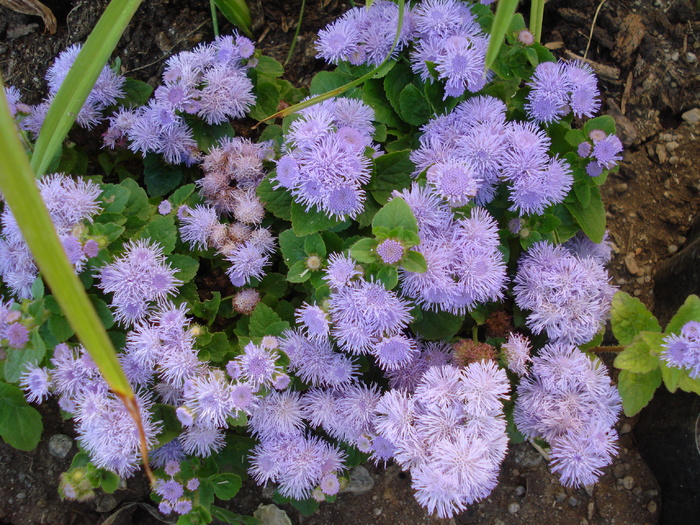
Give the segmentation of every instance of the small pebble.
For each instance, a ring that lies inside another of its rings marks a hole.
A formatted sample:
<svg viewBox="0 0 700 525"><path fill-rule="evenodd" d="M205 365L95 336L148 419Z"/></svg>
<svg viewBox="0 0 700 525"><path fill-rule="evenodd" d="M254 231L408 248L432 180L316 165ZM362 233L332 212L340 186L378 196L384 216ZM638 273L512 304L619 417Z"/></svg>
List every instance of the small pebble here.
<svg viewBox="0 0 700 525"><path fill-rule="evenodd" d="M18 500L22 500L26 498L26 493L22 492L18 493L17 496L16 496Z"/></svg>
<svg viewBox="0 0 700 525"><path fill-rule="evenodd" d="M629 471L629 465L623 463L619 463L613 467L612 474L617 478L623 478Z"/></svg>
<svg viewBox="0 0 700 525"><path fill-rule="evenodd" d="M632 427L631 426L629 423L624 423L620 429L620 435L626 434L632 431Z"/></svg>
<svg viewBox="0 0 700 525"><path fill-rule="evenodd" d="M623 485L625 489L630 490L634 487L634 478L631 476L626 476L626 477L622 479L622 485Z"/></svg>
<svg viewBox="0 0 700 525"><path fill-rule="evenodd" d="M520 509L520 505L517 503L510 503L508 507L508 509L511 514L515 514L519 512Z"/></svg>
<svg viewBox="0 0 700 525"><path fill-rule="evenodd" d="M61 434L56 434L50 437L49 444L49 451L51 455L55 457L60 459L65 458L72 447L73 443L71 438L65 435Z"/></svg>
<svg viewBox="0 0 700 525"><path fill-rule="evenodd" d="M558 503L562 503L566 498L566 494L562 492L560 492L555 495L555 501Z"/></svg>
<svg viewBox="0 0 700 525"><path fill-rule="evenodd" d="M118 503L115 497L110 494L106 494L97 501L95 508L96 511L102 513L106 513L110 512L115 509Z"/></svg>
<svg viewBox="0 0 700 525"><path fill-rule="evenodd" d="M373 488L374 484L374 480L367 470L367 469L362 466L357 466L350 471L350 479L347 487L341 490L340 493L364 494Z"/></svg>
<svg viewBox="0 0 700 525"><path fill-rule="evenodd" d="M700 108L694 108L694 109L687 111L682 114L682 119L686 122L691 125L695 125L700 123Z"/></svg>
<svg viewBox="0 0 700 525"><path fill-rule="evenodd" d="M657 510L657 504L654 500L650 501L648 505L647 504L647 509L651 514L655 514Z"/></svg>
<svg viewBox="0 0 700 525"><path fill-rule="evenodd" d="M621 183L619 183L614 186L614 190L618 193L624 193L628 188L628 184L623 182Z"/></svg>
<svg viewBox="0 0 700 525"><path fill-rule="evenodd" d="M382 508L376 508L373 510L373 514L376 516L380 516L382 514L383 510Z"/></svg>
<svg viewBox="0 0 700 525"><path fill-rule="evenodd" d="M670 141L665 146L668 152L670 153L674 151L679 148L680 144L676 141Z"/></svg>
<svg viewBox="0 0 700 525"><path fill-rule="evenodd" d="M639 496L642 494L643 490L641 487L637 486L631 491L636 495Z"/></svg>
<svg viewBox="0 0 700 525"><path fill-rule="evenodd" d="M518 486L516 489L516 495L521 496L522 496L525 494L526 490L524 486Z"/></svg>
<svg viewBox="0 0 700 525"><path fill-rule="evenodd" d="M634 253L629 253L624 257L624 262L628 272L634 275L641 275L642 271L636 261Z"/></svg>
<svg viewBox="0 0 700 525"><path fill-rule="evenodd" d="M568 504L572 507L576 507L579 503L578 499L572 496L568 499Z"/></svg>
<svg viewBox="0 0 700 525"><path fill-rule="evenodd" d="M668 244L667 250L669 254L673 254L677 252L678 251L678 247L676 245L672 244L670 244L669 246Z"/></svg>

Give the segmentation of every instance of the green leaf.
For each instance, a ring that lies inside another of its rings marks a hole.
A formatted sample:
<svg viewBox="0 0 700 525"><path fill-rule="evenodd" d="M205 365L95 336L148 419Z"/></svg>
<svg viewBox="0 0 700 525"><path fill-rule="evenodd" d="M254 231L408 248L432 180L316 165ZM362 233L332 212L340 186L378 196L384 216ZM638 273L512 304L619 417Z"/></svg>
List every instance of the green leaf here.
<svg viewBox="0 0 700 525"><path fill-rule="evenodd" d="M349 221L341 221L337 219L329 217L324 213L318 210L314 207L308 211L300 204L293 202L291 209L291 219L293 230L296 235L301 237L321 231L328 230L344 224L349 224Z"/></svg>
<svg viewBox="0 0 700 525"><path fill-rule="evenodd" d="M500 0L498 3L494 20L490 32L489 44L487 49L485 61L486 69L490 68L500 51L507 30L510 25L518 3L517 0Z"/></svg>
<svg viewBox="0 0 700 525"><path fill-rule="evenodd" d="M18 387L4 383L0 383L0 437L11 446L17 449L27 451L35 449L39 442L43 431L41 416L37 410L30 406L25 399L22 392Z"/></svg>
<svg viewBox="0 0 700 525"><path fill-rule="evenodd" d="M257 195L264 204L265 209L277 217L284 220L291 221L291 212L292 198L289 192L282 188L274 189L271 179L272 175L269 175L262 180L257 189Z"/></svg>
<svg viewBox="0 0 700 525"><path fill-rule="evenodd" d="M418 225L415 217L409 206L403 198L399 197L395 197L390 201L376 214L372 223L373 231L375 228L382 227L392 231L395 228L400 227L408 231L412 231L418 234Z"/></svg>
<svg viewBox="0 0 700 525"><path fill-rule="evenodd" d="M148 84L131 77L126 77L123 89L125 96L119 99L120 104L127 107L136 107L146 105L154 89Z"/></svg>
<svg viewBox="0 0 700 525"><path fill-rule="evenodd" d="M185 203L190 196L194 192L195 188L195 184L188 184L178 188L178 189L173 192L169 199L174 208L176 208L181 205Z"/></svg>
<svg viewBox="0 0 700 525"><path fill-rule="evenodd" d="M282 321L282 320L278 314L268 306L261 302L257 304L250 318L249 331L250 338L261 338L268 334L267 330L270 324Z"/></svg>
<svg viewBox="0 0 700 525"><path fill-rule="evenodd" d="M399 99L403 89L412 82L414 75L409 65L403 62L398 62L386 76L383 81L383 85L386 96L396 113L401 111Z"/></svg>
<svg viewBox="0 0 700 525"><path fill-rule="evenodd" d="M459 316L444 312L422 311L422 318L418 321L411 323L412 330L423 337L430 340L438 340L442 339L447 340L454 336L460 329L464 320L464 316Z"/></svg>
<svg viewBox="0 0 700 525"><path fill-rule="evenodd" d="M679 380L678 385L683 391L694 393L700 395L700 379L694 379L690 378L688 374L682 374Z"/></svg>
<svg viewBox="0 0 700 525"><path fill-rule="evenodd" d="M412 181L411 173L415 170L415 166L409 157L411 152L410 150L405 150L382 155L374 160L374 174L368 186L376 200L378 192L382 192L380 203L385 204L394 190L400 191L409 187Z"/></svg>
<svg viewBox="0 0 700 525"><path fill-rule="evenodd" d="M213 518L229 524L240 525L254 525L252 524L258 525L258 520L248 516L243 516L226 509L212 505L210 511Z"/></svg>
<svg viewBox="0 0 700 525"><path fill-rule="evenodd" d="M373 108L375 112L375 120L384 124L391 128L400 129L404 129L406 126L394 110L392 106L387 99L384 89L383 81L379 79L373 79L366 82L362 91L362 100Z"/></svg>
<svg viewBox="0 0 700 525"><path fill-rule="evenodd" d="M690 295L669 322L664 332L667 335L680 333L682 327L687 323L691 321L700 322L700 298L696 295Z"/></svg>
<svg viewBox="0 0 700 525"><path fill-rule="evenodd" d="M166 258L166 260L172 267L178 269L174 277L185 283L191 281L197 274L199 267L199 259L186 255L171 253Z"/></svg>
<svg viewBox="0 0 700 525"><path fill-rule="evenodd" d="M310 279L311 275L311 271L306 265L305 261L298 261L290 266L287 276L287 281L294 283L301 283L306 281Z"/></svg>
<svg viewBox="0 0 700 525"><path fill-rule="evenodd" d="M321 71L315 75L310 84L310 95L319 95L338 88L354 80L351 76L339 72Z"/></svg>
<svg viewBox="0 0 700 525"><path fill-rule="evenodd" d="M212 294L212 298L195 304L193 310L194 315L206 321L208 325L211 325L215 319L221 303L221 293L215 290Z"/></svg>
<svg viewBox="0 0 700 525"><path fill-rule="evenodd" d="M305 249L305 237L298 237L291 228L284 231L279 235L278 240L283 258L288 267L290 267L297 262L305 260L307 253Z"/></svg>
<svg viewBox="0 0 700 525"><path fill-rule="evenodd" d="M153 217L151 221L141 230L139 237L143 239L150 239L158 243L162 248L165 255L169 254L174 250L177 239L177 229L174 222L174 216L170 215L164 216L158 215Z"/></svg>
<svg viewBox="0 0 700 525"><path fill-rule="evenodd" d="M30 340L24 348L19 350L13 349L6 349L7 357L4 366L5 381L12 383L18 382L22 374L26 369L26 363L40 364L46 353L46 345L37 331L30 336Z"/></svg>
<svg viewBox="0 0 700 525"><path fill-rule="evenodd" d="M584 133L587 138L591 131L598 129L603 131L608 134L614 134L616 130L615 122L613 118L607 115L587 120L584 126Z"/></svg>
<svg viewBox="0 0 700 525"><path fill-rule="evenodd" d="M615 358L614 365L617 368L630 371L638 374L650 372L659 367L659 358L657 353L653 351L648 342L642 336L643 333L637 336L632 344L628 346ZM662 334L657 333L659 337L659 344Z"/></svg>
<svg viewBox="0 0 700 525"><path fill-rule="evenodd" d="M325 244L320 234L317 233L304 237L304 250L306 255L317 255L321 257L325 257L326 253L326 249Z"/></svg>
<svg viewBox="0 0 700 525"><path fill-rule="evenodd" d="M249 7L245 0L213 0L217 7L227 19L230 22L243 31L244 34L250 38L253 38L252 29L252 21Z"/></svg>
<svg viewBox="0 0 700 525"><path fill-rule="evenodd" d="M567 209L575 219L585 234L595 243L601 243L606 229L606 224L605 209L601 197L599 189L596 187L591 188L590 201L588 206L584 208L581 203L577 202L571 203L564 203Z"/></svg>
<svg viewBox="0 0 700 525"><path fill-rule="evenodd" d="M281 77L284 73L284 68L282 64L273 58L265 55L260 55L262 56L257 57L257 64L254 69L259 73L274 78Z"/></svg>
<svg viewBox="0 0 700 525"><path fill-rule="evenodd" d="M179 436L182 432L183 428L177 416L175 406L158 403L154 405L152 410L154 419L163 422L162 429L158 435L158 443L161 445L168 443Z"/></svg>
<svg viewBox="0 0 700 525"><path fill-rule="evenodd" d="M231 473L224 473L214 476L211 480L213 484L216 497L222 500L228 500L234 497L240 489L242 485L242 481L239 475Z"/></svg>
<svg viewBox="0 0 700 525"><path fill-rule="evenodd" d="M683 375L688 374L684 370L674 367L669 367L664 360L660 360L660 367L663 381L667 389L672 393L676 391L679 385L680 380Z"/></svg>
<svg viewBox="0 0 700 525"><path fill-rule="evenodd" d="M618 291L613 297L611 309L611 322L613 333L615 337L621 345L625 346L631 344L637 334L643 331L652 332L660 332L661 328L657 320L639 300L622 291Z"/></svg>
<svg viewBox="0 0 700 525"><path fill-rule="evenodd" d="M101 186L102 190L100 197L101 205L104 213L122 213L125 209L131 197L131 191L125 185L117 184L106 184Z"/></svg>
<svg viewBox="0 0 700 525"><path fill-rule="evenodd" d="M384 266L386 265L380 267L376 273L374 274L376 279L377 280L382 283L387 290L392 290L398 283L398 272L396 268L392 266Z"/></svg>
<svg viewBox="0 0 700 525"><path fill-rule="evenodd" d="M183 176L182 168L164 163L161 156L150 153L145 158L143 162L144 166L144 180L148 194L152 197L160 197L170 192L179 186L182 180Z"/></svg>
<svg viewBox="0 0 700 525"><path fill-rule="evenodd" d="M429 103L422 92L412 84L408 84L402 91L400 97L400 114L405 121L414 126L419 126L426 123L432 117L433 113Z"/></svg>
<svg viewBox="0 0 700 525"><path fill-rule="evenodd" d="M110 471L103 469L99 469L99 474L100 476L99 480L100 488L105 492L110 494L116 491L119 487L121 479L118 475Z"/></svg>
<svg viewBox="0 0 700 525"><path fill-rule="evenodd" d="M631 417L635 415L648 404L657 388L660 386L662 379L661 372L658 368L650 372L642 374L638 374L625 370L621 371L618 378L618 390L622 399L622 404L624 412L627 417Z"/></svg>
<svg viewBox="0 0 700 525"><path fill-rule="evenodd" d="M378 259L376 254L377 240L370 238L362 238L353 244L350 250L350 256L359 262L366 264L376 262Z"/></svg>
<svg viewBox="0 0 700 525"><path fill-rule="evenodd" d="M250 109L249 114L250 117L257 120L263 120L272 115L278 110L280 99L279 91L275 83L271 82L262 82L256 86L254 90L256 97L256 105Z"/></svg>
<svg viewBox="0 0 700 525"><path fill-rule="evenodd" d="M407 271L417 273L423 273L427 271L427 263L421 252L410 250L405 253L404 257L401 262L401 266Z"/></svg>
<svg viewBox="0 0 700 525"><path fill-rule="evenodd" d="M51 333L59 343L67 340L74 335L75 332L66 319L61 315L51 315L47 321L48 327Z"/></svg>

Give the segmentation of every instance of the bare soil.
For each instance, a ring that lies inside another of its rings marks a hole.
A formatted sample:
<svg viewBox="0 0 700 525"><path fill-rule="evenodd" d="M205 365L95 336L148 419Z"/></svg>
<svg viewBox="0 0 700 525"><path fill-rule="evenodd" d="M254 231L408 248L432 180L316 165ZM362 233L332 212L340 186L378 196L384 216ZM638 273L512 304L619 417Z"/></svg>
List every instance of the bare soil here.
<svg viewBox="0 0 700 525"><path fill-rule="evenodd" d="M700 124L692 125L683 119L684 112L700 107L700 17L689 0L622 0L600 4L597 0L551 1L546 4L544 41L559 58L587 57L600 76L605 111L615 118L627 149L618 174L612 174L603 191L614 256L609 268L615 285L654 307L653 280L657 266L683 247L690 226L699 211ZM294 524L496 524L658 524L663 500L654 476L639 455L632 430L636 421L624 418L619 422L620 454L595 487L577 490L563 488L538 452L527 443L512 446L500 473L499 484L490 497L450 521L431 518L413 499L409 477L393 464L386 469L365 465L374 487L364 494L342 494L334 504L323 504L316 514L305 518L290 506L284 506ZM137 475L111 497L101 496L88 503L62 502L57 493L58 475L67 468L76 449L75 445L63 460L49 454L48 440L57 433L74 437L71 424L62 420L56 406L43 406L45 437L34 452L20 452L0 442L0 523L17 525L40 524L97 524L113 516L115 524L158 522L143 508L149 504L145 481ZM59 19L56 35L44 34L41 19L0 9L0 70L6 83L21 89L25 103L38 103L46 89L42 74L61 49L85 39L104 8L106 0L46 3ZM156 85L166 57L214 37L207 3L182 0L153 0L141 6L118 47L123 73ZM301 1L250 0L257 46L284 63L292 41ZM315 59L312 44L317 30L348 8L345 2L321 0L307 3L297 47L286 69L286 78L298 85L307 85L314 73L326 66ZM250 514L261 504L270 503L270 493L247 481L241 493L229 507ZM597 21L589 43L593 16L600 5ZM221 23L222 34L232 27Z"/></svg>

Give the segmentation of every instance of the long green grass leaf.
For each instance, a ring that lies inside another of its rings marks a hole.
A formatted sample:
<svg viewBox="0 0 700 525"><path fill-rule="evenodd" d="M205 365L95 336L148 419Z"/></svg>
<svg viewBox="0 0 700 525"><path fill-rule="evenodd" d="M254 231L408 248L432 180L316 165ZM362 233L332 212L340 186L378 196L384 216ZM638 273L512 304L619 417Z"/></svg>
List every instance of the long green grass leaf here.
<svg viewBox="0 0 700 525"><path fill-rule="evenodd" d="M309 107L328 99L339 95L352 88L361 84L379 74L384 73L387 68L391 67L390 61L401 34L405 5L405 0L398 0L399 13L397 31L392 46L384 60L376 68L364 75L344 85L317 96L294 105L287 108L267 117L255 126L256 127L261 123L274 118L286 116L297 112L304 108Z"/></svg>
<svg viewBox="0 0 700 525"><path fill-rule="evenodd" d="M91 302L68 260L37 187L28 159L20 142L0 81L0 142L4 151L0 158L0 188L45 279L65 314L67 319L115 393L133 396L130 386L118 362L114 348Z"/></svg>
<svg viewBox="0 0 700 525"><path fill-rule="evenodd" d="M543 16L545 0L532 0L531 2L530 21L530 29L534 36L535 42L540 42L541 39Z"/></svg>
<svg viewBox="0 0 700 525"><path fill-rule="evenodd" d="M213 0L217 7L228 20L239 28L244 34L250 38L253 38L252 31L252 20L249 8L245 0Z"/></svg>
<svg viewBox="0 0 700 525"><path fill-rule="evenodd" d="M123 32L142 0L112 0L91 33L53 101L50 107L36 143L35 151L32 157L31 166L37 176L43 175L54 157L59 152L62 143L74 122L105 64L106 64Z"/></svg>
<svg viewBox="0 0 700 525"><path fill-rule="evenodd" d="M499 0L496 11L492 27L485 61L487 70L489 69L498 55L504 39L507 30L510 24L517 7L518 0Z"/></svg>

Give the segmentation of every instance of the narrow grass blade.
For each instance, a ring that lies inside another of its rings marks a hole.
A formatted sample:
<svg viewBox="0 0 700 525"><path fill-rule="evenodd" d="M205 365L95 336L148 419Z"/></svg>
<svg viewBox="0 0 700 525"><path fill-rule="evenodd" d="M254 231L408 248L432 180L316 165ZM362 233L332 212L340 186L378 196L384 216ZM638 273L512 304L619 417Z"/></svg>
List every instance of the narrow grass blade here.
<svg viewBox="0 0 700 525"><path fill-rule="evenodd" d="M349 83L327 92L289 107L265 118L253 127L255 128L260 124L268 120L289 115L333 97L337 96L350 89L361 84L375 76L376 74L384 71L389 65L394 50L399 40L402 28L405 5L405 0L398 0L399 13L397 31L391 48L384 60L373 70Z"/></svg>
<svg viewBox="0 0 700 525"><path fill-rule="evenodd" d="M213 0L217 7L228 20L239 28L244 34L250 38L253 38L252 31L252 21L249 8L245 0Z"/></svg>
<svg viewBox="0 0 700 525"><path fill-rule="evenodd" d="M112 0L91 33L53 101L47 115L37 141L31 164L32 169L37 176L43 175L60 148L63 141L69 131L100 73L110 56L123 32L142 0Z"/></svg>
<svg viewBox="0 0 700 525"><path fill-rule="evenodd" d="M215 38L218 38L220 35L219 30L216 4L214 0L210 0L210 5L211 17L213 26L213 30Z"/></svg>
<svg viewBox="0 0 700 525"><path fill-rule="evenodd" d="M285 61L283 65L286 66L290 60L293 54L297 41L303 19L304 12L305 8L305 0L302 0L300 9L299 16L295 32L288 54Z"/></svg>
<svg viewBox="0 0 700 525"><path fill-rule="evenodd" d="M545 0L532 0L531 4L530 19L530 29L534 36L535 42L540 42L541 38L544 8Z"/></svg>
<svg viewBox="0 0 700 525"><path fill-rule="evenodd" d="M496 11L492 27L485 61L487 70L489 69L498 55L504 39L507 30L510 25L513 16L516 10L518 0L499 0Z"/></svg>

